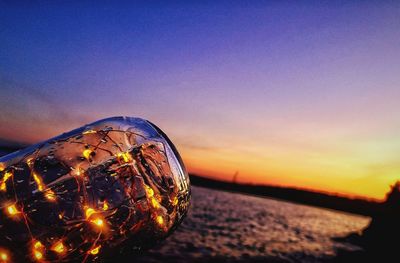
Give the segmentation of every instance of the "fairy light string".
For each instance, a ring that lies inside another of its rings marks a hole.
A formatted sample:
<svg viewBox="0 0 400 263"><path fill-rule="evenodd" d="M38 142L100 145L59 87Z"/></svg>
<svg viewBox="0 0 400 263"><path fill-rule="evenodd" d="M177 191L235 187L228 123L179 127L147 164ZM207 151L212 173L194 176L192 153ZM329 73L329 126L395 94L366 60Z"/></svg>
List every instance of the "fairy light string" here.
<svg viewBox="0 0 400 263"><path fill-rule="evenodd" d="M0 215L0 224L24 225L27 233L25 249L28 251L26 260L37 262L55 262L63 258L70 258L78 259L82 262L95 261L103 250L107 250L111 241L124 239L128 231L136 233L141 225L149 224L159 236L166 235L177 220L179 209L176 185L171 185L167 188L163 185L166 181L162 179L162 167L171 173L167 158L163 149L160 148L158 159L144 158L143 151L151 151L151 144L133 144L128 148L123 146L120 139L121 134L130 137L139 137L137 133L114 129L95 130L91 129L56 144L75 144L74 149L82 149L68 160L72 165L57 160L51 150L40 148L22 162L18 162L11 165L0 163L0 197L3 203ZM39 232L44 228L36 225L38 214L43 211L50 213L50 217L43 221L55 220L58 231L53 233ZM62 166L66 174L56 174L59 179L58 183L47 184L48 175L59 166ZM12 249L0 247L0 262L9 262L13 256ZM32 190L21 196L16 192L23 186ZM29 175L25 179L15 178L15 171ZM157 190L163 187L168 190ZM150 216L137 216L141 214ZM94 144L89 142L98 141ZM55 215L53 220L52 211Z"/></svg>

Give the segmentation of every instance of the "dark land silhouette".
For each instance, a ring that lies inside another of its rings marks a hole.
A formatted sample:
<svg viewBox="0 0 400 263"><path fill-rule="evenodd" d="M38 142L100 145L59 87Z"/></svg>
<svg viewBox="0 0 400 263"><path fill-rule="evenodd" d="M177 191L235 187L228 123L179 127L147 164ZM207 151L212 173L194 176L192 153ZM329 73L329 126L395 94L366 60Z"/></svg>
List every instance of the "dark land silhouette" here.
<svg viewBox="0 0 400 263"><path fill-rule="evenodd" d="M273 198L284 200L292 202L337 210L366 216L374 216L375 214L379 214L382 207L382 203L366 199L358 198L351 198L301 189L266 185L242 184L228 182L216 180L193 174L190 174L191 183L194 185L210 188L223 190Z"/></svg>
<svg viewBox="0 0 400 263"><path fill-rule="evenodd" d="M358 245L364 249L361 253L350 253L344 252L339 254L336 261L343 262L379 262L398 262L398 250L398 238L400 234L400 181L398 181L393 185L391 186L391 190L387 193L385 201L381 204L378 213L374 214L368 227L367 227L360 233L353 233L344 237L339 237L335 239L337 241L346 242Z"/></svg>
<svg viewBox="0 0 400 263"><path fill-rule="evenodd" d="M0 138L0 157L7 154L11 153L20 149L22 149L29 146L28 144L17 142L7 140Z"/></svg>

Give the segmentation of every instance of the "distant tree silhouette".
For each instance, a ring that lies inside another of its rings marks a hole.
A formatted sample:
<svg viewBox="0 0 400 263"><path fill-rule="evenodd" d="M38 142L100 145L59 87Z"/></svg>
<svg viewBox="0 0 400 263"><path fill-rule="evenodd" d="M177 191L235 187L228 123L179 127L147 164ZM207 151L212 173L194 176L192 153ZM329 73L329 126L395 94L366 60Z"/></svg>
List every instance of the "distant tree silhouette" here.
<svg viewBox="0 0 400 263"><path fill-rule="evenodd" d="M393 256L397 251L398 244L397 239L400 235L400 181L398 181L393 185L391 186L391 190L387 193L385 202L383 203L379 212L373 216L370 225L362 232L361 242L363 246L367 251L375 253L379 255Z"/></svg>
<svg viewBox="0 0 400 263"><path fill-rule="evenodd" d="M398 181L393 185L391 187L391 191L387 193L386 197L385 206L386 206L391 209L400 209L400 181ZM398 212L400 212L399 210Z"/></svg>
<svg viewBox="0 0 400 263"><path fill-rule="evenodd" d="M386 195L385 201L381 203L380 208L372 217L370 224L363 231L361 235L355 232L343 238L335 239L340 241L344 241L356 244L360 246L364 249L362 253L342 253L332 261L335 262L399 262L398 257L398 238L400 235L400 181L397 181L392 185L390 190Z"/></svg>

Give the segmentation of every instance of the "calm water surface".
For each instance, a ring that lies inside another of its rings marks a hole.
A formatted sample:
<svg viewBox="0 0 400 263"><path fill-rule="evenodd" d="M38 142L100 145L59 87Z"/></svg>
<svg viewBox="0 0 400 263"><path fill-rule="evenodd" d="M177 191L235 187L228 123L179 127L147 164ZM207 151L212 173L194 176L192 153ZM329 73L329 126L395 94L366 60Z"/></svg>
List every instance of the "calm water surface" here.
<svg viewBox="0 0 400 263"><path fill-rule="evenodd" d="M368 225L370 218L348 214L275 200L220 191L197 187L193 187L192 204L190 213L178 230L162 244L138 258L136 262L196 262L213 261L232 262L236 261L249 262L321 262L330 260L336 256L338 250L356 251L361 249L350 244L336 242L331 239L335 237L342 236L354 231L359 231Z"/></svg>

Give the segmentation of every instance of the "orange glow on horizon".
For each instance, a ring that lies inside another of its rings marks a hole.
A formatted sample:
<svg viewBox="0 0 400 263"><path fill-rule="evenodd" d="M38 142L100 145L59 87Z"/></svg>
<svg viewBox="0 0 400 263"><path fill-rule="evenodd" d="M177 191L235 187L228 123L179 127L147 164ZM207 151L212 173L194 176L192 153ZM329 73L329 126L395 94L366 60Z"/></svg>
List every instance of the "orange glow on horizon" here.
<svg viewBox="0 0 400 263"><path fill-rule="evenodd" d="M232 181L233 175L238 171L237 182L242 183L263 184L306 189L353 197L362 197L383 200L390 187L395 181L400 179L400 163L397 156L400 149L400 141L394 131L374 130L366 124L360 128L352 130L351 123L330 122L324 119L312 124L303 124L302 120L288 119L288 122L279 122L266 125L259 118L240 119L235 116L232 122L246 121L250 129L242 129L239 125L236 130L212 126L208 123L210 116L202 120L203 130L188 132L188 127L166 121L159 126L168 134L183 158L189 172L221 180ZM62 131L54 130L47 126L42 130L42 138L30 139L24 135L26 139L34 143L55 135ZM116 155L122 163L133 160L128 154L121 153ZM89 160L91 156L91 149L81 151L82 156ZM81 176L86 171L76 166L74 175ZM157 203L150 198L153 193L147 193L152 206L156 207ZM37 187L46 190L45 185ZM0 190L4 187L0 183Z"/></svg>
<svg viewBox="0 0 400 263"><path fill-rule="evenodd" d="M318 157L315 162L307 160L307 162L302 158L297 158L297 153L280 153L275 156L269 157L267 162L264 157L251 158L245 155L239 154L235 151L221 150L221 152L214 151L187 149L182 146L182 153L188 172L218 180L232 182L234 173L238 172L237 183L246 183L298 188L319 192L344 196L352 198L358 197L379 200L384 200L386 193L390 190L390 186L398 179L400 179L400 173L396 173L396 166L381 171L387 177L370 176L362 169L361 164L351 160L346 161L345 157L337 156L328 156Z"/></svg>

